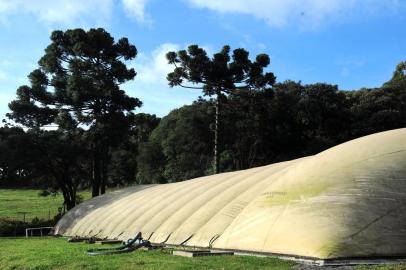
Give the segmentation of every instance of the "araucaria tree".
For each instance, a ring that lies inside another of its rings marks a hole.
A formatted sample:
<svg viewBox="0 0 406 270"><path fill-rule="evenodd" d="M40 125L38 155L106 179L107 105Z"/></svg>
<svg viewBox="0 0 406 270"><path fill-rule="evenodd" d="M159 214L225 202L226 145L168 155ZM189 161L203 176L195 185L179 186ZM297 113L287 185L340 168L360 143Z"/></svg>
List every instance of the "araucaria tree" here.
<svg viewBox="0 0 406 270"><path fill-rule="evenodd" d="M269 55L263 54L256 55L255 61L249 60L249 53L245 50L240 48L234 50L230 57L230 46L224 46L222 50L214 55L211 59L204 49L196 45L190 45L187 50L181 50L177 52L168 52L166 56L169 63L174 65L174 70L166 76L171 87L180 86L185 88L198 89L203 90L204 95L211 96L215 95L216 99L215 104L214 147L214 172L219 174L221 123L221 100L229 94L236 94L240 89L253 90L257 90L271 87L275 82L275 77L273 73L263 71L270 63Z"/></svg>
<svg viewBox="0 0 406 270"><path fill-rule="evenodd" d="M137 73L131 68L127 68L125 61L135 58L137 53L136 47L130 44L127 38L122 38L115 42L113 37L102 28L86 30L80 29L61 31L54 31L51 36L51 43L45 50L45 54L38 62L40 68L33 70L29 76L31 86L21 86L17 91L18 99L8 104L11 111L7 117L29 128L38 129L47 125L57 125L60 130L73 134L75 130L84 129L83 135L92 154L92 195L96 196L105 191L109 150L121 141L128 131L133 120L133 110L142 105L139 99L130 97L121 89L120 85L134 78Z"/></svg>

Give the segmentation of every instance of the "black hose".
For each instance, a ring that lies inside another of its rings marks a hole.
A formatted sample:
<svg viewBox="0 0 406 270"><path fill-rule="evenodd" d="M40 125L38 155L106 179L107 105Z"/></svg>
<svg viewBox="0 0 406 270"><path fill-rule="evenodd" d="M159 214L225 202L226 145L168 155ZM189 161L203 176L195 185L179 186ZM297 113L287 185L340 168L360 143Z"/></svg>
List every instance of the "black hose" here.
<svg viewBox="0 0 406 270"><path fill-rule="evenodd" d="M87 250L87 254L92 256L99 255L114 254L131 252L139 248L151 246L150 242L146 240L142 240L141 233L138 233L133 239L129 239L126 244L123 245L118 247L110 248L105 248L91 249ZM136 244L137 240L139 243Z"/></svg>

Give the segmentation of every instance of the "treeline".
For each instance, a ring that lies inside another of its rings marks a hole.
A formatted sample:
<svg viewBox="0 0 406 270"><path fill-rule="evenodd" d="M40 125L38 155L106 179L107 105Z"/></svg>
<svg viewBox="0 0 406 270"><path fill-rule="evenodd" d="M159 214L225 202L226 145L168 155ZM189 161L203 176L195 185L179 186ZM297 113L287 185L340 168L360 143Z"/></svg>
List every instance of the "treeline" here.
<svg viewBox="0 0 406 270"><path fill-rule="evenodd" d="M91 145L88 140L88 135L83 129L74 135L60 130L34 130L30 129L26 131L19 127L0 127L0 187L12 187L16 188L23 187L33 187L60 191L64 196L68 208L73 207L77 200L77 190L92 187L92 182L94 162ZM135 115L129 135L116 146L109 150L108 155L109 162L105 168L106 186L116 187L136 183L138 146L142 142L147 141L150 133L157 125L160 119L153 115L139 113Z"/></svg>
<svg viewBox="0 0 406 270"><path fill-rule="evenodd" d="M399 80L395 77L380 88L345 91L338 90L337 86L326 84L317 84L303 85L299 82L288 81L275 84L273 88L261 91L240 91L238 95L233 94L224 98L222 119L224 128L221 135L221 172L244 169L314 154L341 143L361 136L392 129L406 127L406 79ZM111 159L108 168L108 184L114 186L135 183L142 184L175 182L213 173L213 137L214 101L200 98L191 104L174 110L161 119L149 114L136 114L128 138L109 152ZM51 176L56 170L47 170L59 158L84 179L90 179L92 175L87 175L87 167L91 167L91 158L83 146L86 142L81 142L58 131L24 132L22 128L10 127L0 128L0 180L2 185L21 186L39 185L44 186L53 179L61 179L65 173L63 170L58 174ZM82 186L90 185L89 181L79 181ZM53 187L58 188L57 182Z"/></svg>
<svg viewBox="0 0 406 270"><path fill-rule="evenodd" d="M314 154L341 143L355 138L382 131L406 127L406 77L404 73L404 64L400 64L393 79L379 88L350 91L340 91L336 86L322 83L306 85L291 81L275 84L272 89L260 91L242 91L237 95L229 95L224 100L222 120L224 126L221 136L221 159L220 166L222 172L244 169L292 159ZM200 99L190 105L174 110L162 119L159 124L152 132L147 142L139 144L137 181L141 183L163 183L179 181L213 173L212 162L213 134L212 125L214 117L213 100Z"/></svg>
<svg viewBox="0 0 406 270"><path fill-rule="evenodd" d="M277 83L273 74L263 70L270 63L268 55L260 54L251 62L245 49L237 49L232 52L227 45L210 59L202 48L191 46L186 50L168 53L168 62L174 65L174 70L167 77L170 86L200 88L205 96L190 104L174 110L161 119L153 115L134 112L142 103L139 99L128 96L119 86L135 78L136 72L124 63L136 57L138 51L125 37L116 42L104 29L54 31L51 36L51 43L46 49L37 69L29 74L30 84L17 88L17 98L9 104L8 120L0 130L0 186L33 186L60 191L63 195L67 209L73 208L77 201L77 191L84 188L91 188L93 197L103 194L109 186L174 182L210 174L254 167L313 154L353 138L377 132L406 126L406 63L402 62L397 67L392 78L380 88L351 91L340 91L336 86L323 83L304 85L299 82L288 81ZM193 86L184 86L187 81Z"/></svg>

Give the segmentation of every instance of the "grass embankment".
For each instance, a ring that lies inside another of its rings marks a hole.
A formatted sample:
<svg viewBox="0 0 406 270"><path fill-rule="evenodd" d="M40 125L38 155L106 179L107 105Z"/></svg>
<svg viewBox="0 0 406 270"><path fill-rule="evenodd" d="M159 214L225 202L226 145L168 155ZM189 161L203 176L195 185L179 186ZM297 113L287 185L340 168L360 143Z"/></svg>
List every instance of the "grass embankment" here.
<svg viewBox="0 0 406 270"><path fill-rule="evenodd" d="M174 256L171 255L169 250L163 250L145 251L139 250L131 253L123 254L95 256L89 256L85 253L87 249L94 248L99 246L82 243L68 243L65 238L57 238L45 237L43 238L6 238L0 239L0 269L4 270L11 269L105 269L273 269L277 270L294 269L294 263L283 261L273 258L263 258L243 256L232 256L189 258Z"/></svg>
<svg viewBox="0 0 406 270"><path fill-rule="evenodd" d="M55 196L50 195L45 197L38 195L41 190L29 189L0 189L0 220L2 218L21 221L25 218L23 212L26 212L25 217L26 221L30 221L36 217L40 219L48 220L50 215L51 220L58 212L58 208L62 207L63 197L61 193L59 193ZM89 199L92 195L87 190L79 193L83 200Z"/></svg>

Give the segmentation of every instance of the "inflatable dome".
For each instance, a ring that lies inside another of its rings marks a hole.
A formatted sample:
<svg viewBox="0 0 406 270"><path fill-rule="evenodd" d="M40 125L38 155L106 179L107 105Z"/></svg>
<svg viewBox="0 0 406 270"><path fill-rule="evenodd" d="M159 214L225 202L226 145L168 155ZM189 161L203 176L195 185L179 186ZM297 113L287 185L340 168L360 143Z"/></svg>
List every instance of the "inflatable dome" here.
<svg viewBox="0 0 406 270"><path fill-rule="evenodd" d="M159 243L271 254L281 254L323 259L406 256L406 129L399 129L366 136L344 143L313 156L251 169L208 176L176 183L130 187L100 196L80 204L67 213L55 226L53 233L68 236L95 237L125 240L139 232L153 243Z"/></svg>

